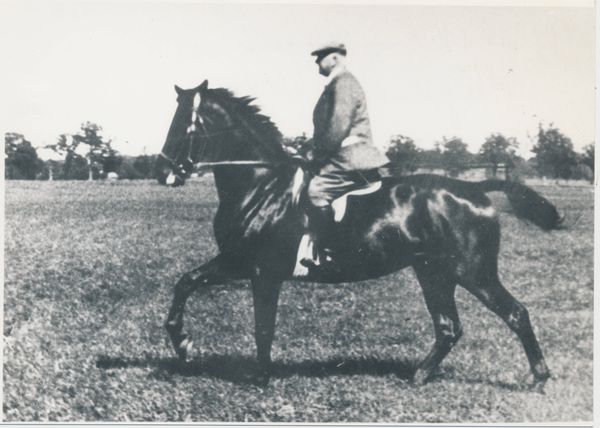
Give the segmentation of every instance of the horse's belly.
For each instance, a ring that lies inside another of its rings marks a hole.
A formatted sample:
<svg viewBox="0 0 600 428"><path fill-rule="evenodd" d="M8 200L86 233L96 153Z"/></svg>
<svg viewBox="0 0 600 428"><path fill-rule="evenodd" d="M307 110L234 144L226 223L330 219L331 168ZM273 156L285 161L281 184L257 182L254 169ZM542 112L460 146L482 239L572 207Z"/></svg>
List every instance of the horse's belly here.
<svg viewBox="0 0 600 428"><path fill-rule="evenodd" d="M411 243L404 240L397 233L393 234L386 233L379 236L375 239L364 236L360 239L347 240L341 239L334 249L334 256L333 271L325 276L327 280L322 282L349 282L376 278L387 275L405 268L411 265L415 248Z"/></svg>

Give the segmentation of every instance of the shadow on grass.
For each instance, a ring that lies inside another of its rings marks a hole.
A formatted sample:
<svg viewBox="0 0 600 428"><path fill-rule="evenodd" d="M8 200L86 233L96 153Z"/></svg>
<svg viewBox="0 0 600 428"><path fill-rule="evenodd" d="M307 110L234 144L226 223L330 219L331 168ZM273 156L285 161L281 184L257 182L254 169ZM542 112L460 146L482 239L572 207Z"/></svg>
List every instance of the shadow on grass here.
<svg viewBox="0 0 600 428"><path fill-rule="evenodd" d="M259 369L254 356L219 354L207 354L185 363L176 358L160 358L150 357L130 359L119 357L100 356L95 364L97 368L108 370L113 369L142 368L149 368L154 369L149 376L162 381L171 381L174 375L190 377L206 376L221 379L237 384L254 384ZM414 361L390 359L384 359L373 357L365 357L352 359L334 358L325 361L313 360L308 360L300 362L287 362L273 361L272 378L288 378L296 375L304 377L317 377L322 378L343 375L349 376L358 375L384 376L392 374L400 379L409 380L413 377L418 362ZM511 391L526 391L532 388L526 381L522 384L514 384L496 380L476 379L464 379L458 383L486 385ZM446 381L455 377L451 368L448 372L444 370L433 375L429 382Z"/></svg>
<svg viewBox="0 0 600 428"><path fill-rule="evenodd" d="M535 387L531 382L515 383L510 383L502 381L496 381L481 379L466 379L461 382L463 383L473 385L478 385L485 384L493 387L508 390L506 391L517 392L536 391ZM537 391L543 393L543 386L541 390Z"/></svg>
<svg viewBox="0 0 600 428"><path fill-rule="evenodd" d="M95 366L102 369L155 368L153 375L159 379L170 380L171 376L177 374L183 376L209 376L229 381L235 383L253 383L254 376L258 371L258 366L254 357L238 355L207 354L184 363L176 358L155 358L151 357L130 359L117 357L99 356ZM363 375L384 376L392 373L401 379L411 379L416 370L416 362L403 361L370 357L348 359L334 358L324 361L309 360L300 362L273 362L272 378L286 378L296 375L306 377L326 377L340 375Z"/></svg>

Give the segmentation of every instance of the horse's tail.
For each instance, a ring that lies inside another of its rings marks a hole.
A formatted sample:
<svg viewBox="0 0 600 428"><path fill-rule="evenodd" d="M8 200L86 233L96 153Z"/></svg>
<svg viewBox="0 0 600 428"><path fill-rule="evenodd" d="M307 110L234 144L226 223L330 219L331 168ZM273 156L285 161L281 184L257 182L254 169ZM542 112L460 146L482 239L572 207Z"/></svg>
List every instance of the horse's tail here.
<svg viewBox="0 0 600 428"><path fill-rule="evenodd" d="M478 183L483 192L500 191L505 193L513 209L516 216L530 221L544 230L554 230L560 228L564 220L564 216L560 216L555 206L545 198L530 188L526 186L516 182L500 180L487 180Z"/></svg>

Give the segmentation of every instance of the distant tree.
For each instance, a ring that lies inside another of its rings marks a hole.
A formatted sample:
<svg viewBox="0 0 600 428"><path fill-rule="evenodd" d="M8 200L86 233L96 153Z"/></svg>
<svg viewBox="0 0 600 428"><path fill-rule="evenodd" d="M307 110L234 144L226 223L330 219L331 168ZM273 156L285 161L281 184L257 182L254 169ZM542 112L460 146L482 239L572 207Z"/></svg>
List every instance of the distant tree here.
<svg viewBox="0 0 600 428"><path fill-rule="evenodd" d="M121 162L120 162L118 170L116 171L120 179L149 179L157 178L158 172L156 168L157 159L157 155L147 155L145 154L134 157L124 156L120 158ZM170 173L170 169L166 174Z"/></svg>
<svg viewBox="0 0 600 428"><path fill-rule="evenodd" d="M582 163L578 163L572 170L571 178L575 180L586 180L593 184L594 178L594 174L589 166Z"/></svg>
<svg viewBox="0 0 600 428"><path fill-rule="evenodd" d="M50 159L43 162L43 166L41 171L38 175L38 179L43 180L47 180L52 181L60 178L61 171L63 171L64 161L54 160Z"/></svg>
<svg viewBox="0 0 600 428"><path fill-rule="evenodd" d="M89 170L89 180L93 180L93 169L97 168L101 174L106 172L105 167L108 161L112 161L116 156L116 151L112 149L110 140L105 141L101 135L102 127L90 122L81 125L81 133L74 135L73 138L79 146L83 145L87 147L88 152L86 157L88 162Z"/></svg>
<svg viewBox="0 0 600 428"><path fill-rule="evenodd" d="M38 157L36 149L32 146L30 142L24 138L23 134L13 133L5 133L5 179L16 179L35 180L37 175L41 170L43 166L43 162Z"/></svg>
<svg viewBox="0 0 600 428"><path fill-rule="evenodd" d="M536 143L532 150L538 163L538 170L540 174L549 176L556 179L560 178L565 179L571 178L573 174L574 169L577 165L577 158L571 140L560 132L550 124L548 129L544 129L540 123Z"/></svg>
<svg viewBox="0 0 600 428"><path fill-rule="evenodd" d="M527 160L521 157L517 156L514 159L514 164L511 171L510 178L512 181L523 182L524 179L529 178L533 178L537 177L537 166L534 158Z"/></svg>
<svg viewBox="0 0 600 428"><path fill-rule="evenodd" d="M468 150L468 146L460 138L454 137L451 139L447 139L444 136L441 145L443 149L441 156L442 163L444 168L451 177L457 177L462 172L468 170L467 165L473 161L473 155Z"/></svg>
<svg viewBox="0 0 600 428"><path fill-rule="evenodd" d="M581 159L581 163L589 167L594 174L595 170L595 144L593 141L592 143L584 147L584 152Z"/></svg>
<svg viewBox="0 0 600 428"><path fill-rule="evenodd" d="M442 156L442 152L439 143L436 143L435 148L430 150L420 150L417 155L416 162L419 166L430 168L430 169L443 168Z"/></svg>
<svg viewBox="0 0 600 428"><path fill-rule="evenodd" d="M102 161L102 169L105 175L111 172L117 172L123 160L122 156L115 152L105 157Z"/></svg>
<svg viewBox="0 0 600 428"><path fill-rule="evenodd" d="M172 172L172 170L170 162L162 156L158 156L154 165L154 175L157 179L160 184L165 185L168 177Z"/></svg>
<svg viewBox="0 0 600 428"><path fill-rule="evenodd" d="M152 156L144 154L136 157L133 163L133 168L137 171L141 178L147 179L148 178L154 178L152 177L154 170L155 156Z"/></svg>
<svg viewBox="0 0 600 428"><path fill-rule="evenodd" d="M118 153L112 149L110 140L105 141L101 135L102 128L94 123L88 122L81 125L81 131L76 135L62 134L55 144L49 145L46 147L53 150L65 159L64 172L63 170L62 179L82 179L81 172L84 162L87 166L87 175L88 181L98 177L107 172L105 167L110 167Z"/></svg>
<svg viewBox="0 0 600 428"><path fill-rule="evenodd" d="M492 169L493 177L496 177L498 166L499 164L503 163L510 167L514 166L514 161L516 154L515 149L519 146L515 138L505 138L503 135L499 134L493 134L489 137L486 140L480 149L478 154L481 161L493 164L492 165Z"/></svg>
<svg viewBox="0 0 600 428"><path fill-rule="evenodd" d="M90 180L90 170L92 174L92 178L99 178L99 173L97 169L90 168L88 160L84 157L75 153L68 153L62 165L62 169L59 173L58 180Z"/></svg>
<svg viewBox="0 0 600 428"><path fill-rule="evenodd" d="M62 159L61 167L57 175L53 174L53 179L66 180L85 180L88 176L88 170L87 161L78 151L72 135L68 134L61 134L55 143L45 147L56 152Z"/></svg>
<svg viewBox="0 0 600 428"><path fill-rule="evenodd" d="M395 168L401 172L413 172L418 169L417 159L420 151L416 146L411 138L400 135L391 136L391 139L386 155L391 162L395 164Z"/></svg>
<svg viewBox="0 0 600 428"><path fill-rule="evenodd" d="M125 156L127 157L122 157L122 162L121 162L118 170L116 171L118 175L119 179L128 179L130 180L135 179L139 179L144 178L136 169L134 165L135 159L131 157Z"/></svg>

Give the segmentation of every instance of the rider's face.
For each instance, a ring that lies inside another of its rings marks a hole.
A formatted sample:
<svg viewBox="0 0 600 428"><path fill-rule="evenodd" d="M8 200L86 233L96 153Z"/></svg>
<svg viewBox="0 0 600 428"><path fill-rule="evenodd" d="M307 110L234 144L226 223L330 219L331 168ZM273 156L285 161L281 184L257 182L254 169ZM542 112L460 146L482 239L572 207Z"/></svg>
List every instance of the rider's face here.
<svg viewBox="0 0 600 428"><path fill-rule="evenodd" d="M324 76L329 76L336 64L336 58L335 53L331 53L324 56L317 56L316 62L319 67L319 73Z"/></svg>

